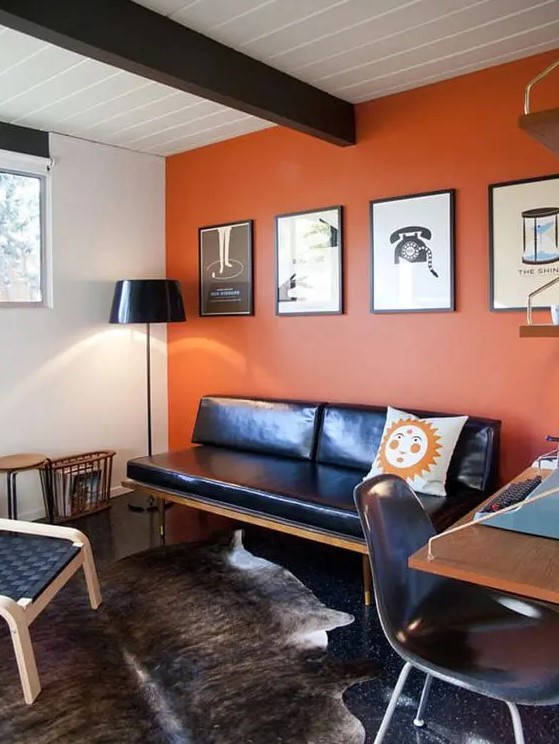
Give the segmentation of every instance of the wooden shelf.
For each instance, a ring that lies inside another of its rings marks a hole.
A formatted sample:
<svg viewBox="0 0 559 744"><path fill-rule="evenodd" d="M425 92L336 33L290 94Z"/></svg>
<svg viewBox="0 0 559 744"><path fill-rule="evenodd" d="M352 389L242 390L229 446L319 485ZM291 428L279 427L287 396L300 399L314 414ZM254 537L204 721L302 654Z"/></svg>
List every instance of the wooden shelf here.
<svg viewBox="0 0 559 744"><path fill-rule="evenodd" d="M537 325L524 325L520 326L520 337L554 337L559 338L559 325L545 324L541 324Z"/></svg>
<svg viewBox="0 0 559 744"><path fill-rule="evenodd" d="M519 126L526 131L526 133L543 145L549 150L559 157L559 108L556 108L523 115L519 117Z"/></svg>

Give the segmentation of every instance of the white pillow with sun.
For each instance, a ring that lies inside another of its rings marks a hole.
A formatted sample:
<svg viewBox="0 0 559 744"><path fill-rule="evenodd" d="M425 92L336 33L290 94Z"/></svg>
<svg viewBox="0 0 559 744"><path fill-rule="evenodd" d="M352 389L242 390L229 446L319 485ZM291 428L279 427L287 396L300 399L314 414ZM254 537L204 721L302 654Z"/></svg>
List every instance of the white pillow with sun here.
<svg viewBox="0 0 559 744"><path fill-rule="evenodd" d="M422 493L446 497L445 483L450 461L467 416L428 418L421 419L409 413L395 409L389 406L380 445L373 461L372 467L365 479L382 474L394 474L403 478L413 489Z"/></svg>

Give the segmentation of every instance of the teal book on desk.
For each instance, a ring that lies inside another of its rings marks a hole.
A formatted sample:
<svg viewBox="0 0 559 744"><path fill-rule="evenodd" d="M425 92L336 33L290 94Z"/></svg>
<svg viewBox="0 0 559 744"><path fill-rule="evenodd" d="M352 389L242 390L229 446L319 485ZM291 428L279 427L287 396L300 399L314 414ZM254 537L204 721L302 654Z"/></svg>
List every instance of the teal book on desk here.
<svg viewBox="0 0 559 744"><path fill-rule="evenodd" d="M524 501L513 510L504 514L497 514L480 526L486 526L555 539L559 539L559 469L556 469L537 486ZM535 502L531 503L534 498L543 493L554 488L558 491ZM477 512L476 516L488 516Z"/></svg>

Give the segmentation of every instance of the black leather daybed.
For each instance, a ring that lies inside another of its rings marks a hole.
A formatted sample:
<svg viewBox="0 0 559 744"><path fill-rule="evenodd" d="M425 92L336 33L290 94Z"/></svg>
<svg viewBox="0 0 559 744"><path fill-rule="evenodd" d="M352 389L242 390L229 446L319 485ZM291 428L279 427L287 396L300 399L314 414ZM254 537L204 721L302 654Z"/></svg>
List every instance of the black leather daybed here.
<svg viewBox="0 0 559 744"><path fill-rule="evenodd" d="M370 602L370 577L365 540L353 499L353 490L368 471L379 444L386 418L386 407L215 396L208 396L201 399L192 437L192 446L186 449L133 459L128 462L126 486L174 502L359 552L364 556L366 602ZM418 494L437 531L442 531L490 495L497 487L500 421L470 417L462 430L451 461L446 484L447 497ZM450 415L415 410L410 412L422 417Z"/></svg>

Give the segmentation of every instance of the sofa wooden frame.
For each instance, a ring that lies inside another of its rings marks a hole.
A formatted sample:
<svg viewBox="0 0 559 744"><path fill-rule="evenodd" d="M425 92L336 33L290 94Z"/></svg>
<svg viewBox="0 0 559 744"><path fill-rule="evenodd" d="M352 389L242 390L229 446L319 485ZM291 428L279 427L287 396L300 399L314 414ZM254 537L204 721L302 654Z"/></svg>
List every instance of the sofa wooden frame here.
<svg viewBox="0 0 559 744"><path fill-rule="evenodd" d="M44 524L1 518L0 523L0 530L14 533L56 538L72 541L73 545L81 549L53 581L48 584L34 601L29 598L21 598L16 600L0 594L0 616L5 619L9 627L25 701L28 705L33 703L41 691L41 687L29 631L29 626L45 608L60 590L79 569L83 569L91 607L97 610L102 600L94 560L89 540L82 532L76 529L57 525Z"/></svg>
<svg viewBox="0 0 559 744"><path fill-rule="evenodd" d="M372 579L367 547L365 541L332 533L323 532L315 528L310 527L224 504L190 494L157 488L133 479L126 479L121 483L125 488L152 496L158 500L159 514L159 530L161 538L165 538L165 500L184 506L250 524L348 550L362 555L362 565L364 589L364 604L368 606L372 603Z"/></svg>

